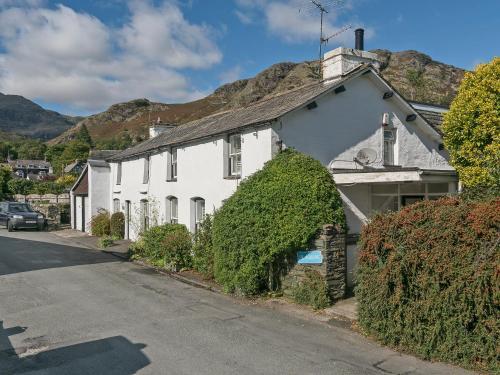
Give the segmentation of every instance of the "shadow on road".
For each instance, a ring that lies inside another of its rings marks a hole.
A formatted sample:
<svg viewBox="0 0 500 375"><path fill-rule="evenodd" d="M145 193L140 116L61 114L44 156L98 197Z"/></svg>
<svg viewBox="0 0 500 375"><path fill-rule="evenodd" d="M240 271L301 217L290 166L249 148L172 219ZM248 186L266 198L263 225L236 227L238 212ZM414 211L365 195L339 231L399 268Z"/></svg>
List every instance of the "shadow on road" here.
<svg viewBox="0 0 500 375"><path fill-rule="evenodd" d="M73 266L80 265L114 262L119 261L114 256L100 252L71 246L6 237L0 236L0 276L10 274L38 270Z"/></svg>
<svg viewBox="0 0 500 375"><path fill-rule="evenodd" d="M66 346L50 350L43 350L48 346L41 337L33 340L23 340L29 344L19 348L12 347L9 337L26 331L26 327L15 327L4 329L2 320L0 322L0 374L19 374L36 371L53 374L121 374L126 375L135 373L150 364L150 360L142 351L147 345L133 343L123 336L115 336L103 339Z"/></svg>

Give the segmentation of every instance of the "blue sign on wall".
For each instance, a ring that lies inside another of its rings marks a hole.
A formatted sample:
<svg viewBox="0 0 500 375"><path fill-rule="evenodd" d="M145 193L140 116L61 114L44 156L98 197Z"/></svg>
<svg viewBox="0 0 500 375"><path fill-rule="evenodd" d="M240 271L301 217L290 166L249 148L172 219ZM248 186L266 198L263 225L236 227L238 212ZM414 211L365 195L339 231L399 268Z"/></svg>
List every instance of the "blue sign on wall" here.
<svg viewBox="0 0 500 375"><path fill-rule="evenodd" d="M297 260L298 264L322 264L323 262L323 258L322 254L320 250L313 250L309 251L298 251L297 254Z"/></svg>

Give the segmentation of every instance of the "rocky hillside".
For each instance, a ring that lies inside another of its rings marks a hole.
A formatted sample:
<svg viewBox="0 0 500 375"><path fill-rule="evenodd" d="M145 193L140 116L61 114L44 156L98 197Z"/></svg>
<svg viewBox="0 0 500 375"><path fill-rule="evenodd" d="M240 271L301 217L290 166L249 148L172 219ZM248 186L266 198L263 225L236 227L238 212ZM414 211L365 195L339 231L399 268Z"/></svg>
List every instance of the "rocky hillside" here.
<svg viewBox="0 0 500 375"><path fill-rule="evenodd" d="M74 118L62 115L56 112L47 110L27 99L21 96L13 95L5 95L0 92L0 130L6 132L42 139L51 139L74 126L80 118Z"/></svg>
<svg viewBox="0 0 500 375"><path fill-rule="evenodd" d="M432 60L429 56L413 50L398 52L394 53L387 50L374 50L382 60L381 72L383 77L391 83L403 96L409 100L445 106L449 106L456 93L465 72L464 70L456 67Z"/></svg>
<svg viewBox="0 0 500 375"><path fill-rule="evenodd" d="M241 80L221 86L210 95L200 100L182 104L163 104L150 102L144 98L111 106L107 111L84 119L76 126L50 142L59 143L72 139L80 125L85 124L94 139L108 139L117 136L126 131L133 137L146 137L148 124L160 117L162 122L174 123L178 124L200 118L220 110L234 108L252 103L266 96L286 91L318 80L318 62L293 63L289 62L275 64L252 78ZM448 105L455 94L464 74L464 70L432 60L429 56L413 51L392 52L385 50L375 50L380 56L383 62L381 69L382 74L406 99L440 105Z"/></svg>

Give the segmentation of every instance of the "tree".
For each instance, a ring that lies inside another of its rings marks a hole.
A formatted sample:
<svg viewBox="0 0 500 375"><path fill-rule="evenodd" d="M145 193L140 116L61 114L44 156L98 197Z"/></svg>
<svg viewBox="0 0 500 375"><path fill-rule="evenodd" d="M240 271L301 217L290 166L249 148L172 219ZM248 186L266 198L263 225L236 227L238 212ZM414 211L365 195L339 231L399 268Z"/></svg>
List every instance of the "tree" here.
<svg viewBox="0 0 500 375"><path fill-rule="evenodd" d="M65 175L60 177L56 180L56 184L60 186L63 190L67 188L71 188L74 184L76 181L77 177L73 175Z"/></svg>
<svg viewBox="0 0 500 375"><path fill-rule="evenodd" d="M93 142L89 132L85 124L83 124L80 128L76 136L76 140L83 143L89 145L87 146L91 147L93 146Z"/></svg>
<svg viewBox="0 0 500 375"><path fill-rule="evenodd" d="M60 155L61 156L55 156L59 150L52 150L54 153L54 157L52 161L52 164L55 174L61 175L65 166L71 163L76 160L87 160L90 149L90 145L86 144L79 141L70 141L66 146Z"/></svg>
<svg viewBox="0 0 500 375"><path fill-rule="evenodd" d="M34 182L30 180L26 179L18 178L13 178L15 179L11 179L8 183L8 188L11 193L17 195L21 195L25 196L31 193L32 190L34 185Z"/></svg>
<svg viewBox="0 0 500 375"><path fill-rule="evenodd" d="M9 189L8 184L11 178L11 172L10 168L6 167L0 167L0 199L2 200L7 198L9 194Z"/></svg>
<svg viewBox="0 0 500 375"><path fill-rule="evenodd" d="M41 198L41 196L46 194L51 193L51 185L55 183L50 182L43 181L34 183L32 188L31 191L32 192L39 195Z"/></svg>
<svg viewBox="0 0 500 375"><path fill-rule="evenodd" d="M21 143L17 150L19 159L23 159L34 160L43 159L45 153L47 149L46 145L40 141L36 140L28 140Z"/></svg>
<svg viewBox="0 0 500 375"><path fill-rule="evenodd" d="M49 162L53 162L53 161L61 156L65 149L65 146L61 144L56 144L58 145L49 146L46 151L45 153L45 157Z"/></svg>
<svg viewBox="0 0 500 375"><path fill-rule="evenodd" d="M500 58L496 57L488 64L479 65L474 72L466 73L455 98L450 107L450 111L445 114L443 125L444 137L444 143L450 154L451 158L450 162L456 169L465 187L486 186L498 186L500 182Z"/></svg>

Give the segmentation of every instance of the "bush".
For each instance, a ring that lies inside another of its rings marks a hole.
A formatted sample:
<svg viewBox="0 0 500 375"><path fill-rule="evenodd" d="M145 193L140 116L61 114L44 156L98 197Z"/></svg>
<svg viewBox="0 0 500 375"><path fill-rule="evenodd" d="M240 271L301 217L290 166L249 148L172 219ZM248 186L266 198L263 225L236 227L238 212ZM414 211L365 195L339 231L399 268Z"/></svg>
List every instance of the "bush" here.
<svg viewBox="0 0 500 375"><path fill-rule="evenodd" d="M142 236L142 244L133 250L139 256L147 259L153 264L160 267L166 267L173 270L179 270L183 268L190 267L192 262L191 255L192 242L190 233L184 225L178 224L165 224L165 225L153 227L146 231Z"/></svg>
<svg viewBox="0 0 500 375"><path fill-rule="evenodd" d="M345 218L340 197L330 174L318 161L292 150L286 150L267 163L263 168L241 183L237 190L213 217L214 276L217 282L221 283L226 291L231 292L236 290L244 294L256 294L269 289L273 290L279 288L279 280L287 268L287 259L294 257L297 250L306 247L324 223L338 224L345 227Z"/></svg>
<svg viewBox="0 0 500 375"><path fill-rule="evenodd" d="M124 213L120 212L116 212L111 215L110 222L110 232L111 236L112 236L118 240L124 238L125 226L125 217Z"/></svg>
<svg viewBox="0 0 500 375"><path fill-rule="evenodd" d="M376 216L362 231L356 293L359 303L359 322L365 330L387 344L407 349L425 358L439 359L482 369L499 369L497 359L500 325L500 318L498 306L500 297L499 260L500 199L496 197L479 203L457 198L443 198L437 201L426 201L405 208L400 212Z"/></svg>
<svg viewBox="0 0 500 375"><path fill-rule="evenodd" d="M306 268L305 273L306 277L304 281L296 285L292 290L292 294L295 301L300 304L311 305L315 310L325 308L332 303L328 294L327 286L324 278L319 272L312 270Z"/></svg>
<svg viewBox="0 0 500 375"><path fill-rule="evenodd" d="M106 235L100 238L99 239L97 244L99 248L106 248L110 246L114 243L114 239L110 236Z"/></svg>
<svg viewBox="0 0 500 375"><path fill-rule="evenodd" d="M213 269L214 256L212 238L212 219L210 215L207 215L201 225L194 238L193 253L193 265L195 269L206 276L213 278L214 274Z"/></svg>
<svg viewBox="0 0 500 375"><path fill-rule="evenodd" d="M108 211L104 210L100 210L99 213L91 218L91 233L95 236L102 237L106 235L110 235L110 217Z"/></svg>

